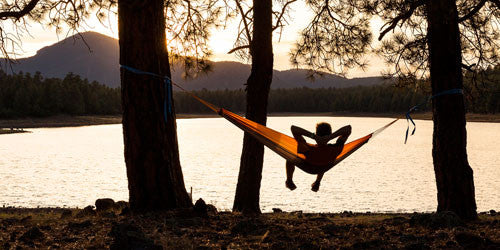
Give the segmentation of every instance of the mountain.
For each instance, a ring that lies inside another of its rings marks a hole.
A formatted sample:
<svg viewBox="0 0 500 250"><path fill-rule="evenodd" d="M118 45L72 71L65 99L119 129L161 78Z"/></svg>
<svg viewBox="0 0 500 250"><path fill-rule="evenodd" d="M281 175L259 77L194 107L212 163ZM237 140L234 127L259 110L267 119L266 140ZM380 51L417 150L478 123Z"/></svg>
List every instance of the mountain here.
<svg viewBox="0 0 500 250"><path fill-rule="evenodd" d="M41 72L44 77L56 77L63 78L67 73L72 72L90 80L94 80L112 87L119 86L119 74L118 61L119 57L118 42L116 39L94 32L86 32L79 35L72 36L52 45L43 48L37 51L36 55L26 58L18 59L18 63L12 65L15 72L20 71L34 73L37 71Z"/></svg>
<svg viewBox="0 0 500 250"><path fill-rule="evenodd" d="M119 71L119 45L116 39L94 32L85 32L65 39L59 42L41 49L32 57L18 59L18 63L13 65L14 72L20 71L34 73L39 70L44 77L64 77L69 71L91 81L94 80L112 87L120 86ZM250 73L250 65L234 62L212 62L212 72L201 74L195 79L186 80L182 78L182 70L178 67L173 67L172 77L174 81L184 86L190 90L199 90L205 88L210 90L219 89L235 89L244 88L244 84ZM295 70L274 71L272 88L286 88L307 87L311 88L334 87L340 88L361 85L373 85L382 83L382 79L378 77L355 78L350 79L330 74L326 74L312 82L306 80L307 70L299 69Z"/></svg>

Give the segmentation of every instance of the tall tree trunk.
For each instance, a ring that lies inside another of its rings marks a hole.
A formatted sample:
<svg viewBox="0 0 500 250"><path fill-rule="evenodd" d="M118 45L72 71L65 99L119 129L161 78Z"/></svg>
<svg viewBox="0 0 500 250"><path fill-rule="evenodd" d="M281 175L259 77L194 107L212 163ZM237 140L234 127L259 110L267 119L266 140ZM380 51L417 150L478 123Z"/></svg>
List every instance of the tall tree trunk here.
<svg viewBox="0 0 500 250"><path fill-rule="evenodd" d="M464 98L461 94L450 94L434 98L432 104L434 126L433 143L433 159L438 195L438 206L437 211L452 211L465 219L473 219L477 217L474 189L473 172L467 160L466 143L466 128ZM427 7L428 17L428 41L430 57L430 68L431 82L433 95L447 90L463 88L463 80L461 66L462 60L457 8L454 0L442 0L438 1L428 1Z"/></svg>
<svg viewBox="0 0 500 250"><path fill-rule="evenodd" d="M166 96L165 89L162 79L149 76L135 74L126 70L121 69L121 82L123 117L123 130L130 205L134 211L146 211L188 207L192 205L185 188L179 157L177 140L175 115L173 111L167 115L167 122L164 118L164 101ZM164 0L118 0L119 28L120 64L160 75L171 75L166 46L164 9Z"/></svg>
<svg viewBox="0 0 500 250"><path fill-rule="evenodd" d="M267 108L269 91L272 80L273 62L272 39L272 0L253 0L253 18L254 22L253 31L253 37L250 47L250 53L252 57L252 66L251 73L247 81L247 101L246 118L265 125L267 118ZM264 146L254 138L245 132L238 181L233 208L233 211L240 211L246 214L260 214L259 200L259 196L262 174L264 150Z"/></svg>

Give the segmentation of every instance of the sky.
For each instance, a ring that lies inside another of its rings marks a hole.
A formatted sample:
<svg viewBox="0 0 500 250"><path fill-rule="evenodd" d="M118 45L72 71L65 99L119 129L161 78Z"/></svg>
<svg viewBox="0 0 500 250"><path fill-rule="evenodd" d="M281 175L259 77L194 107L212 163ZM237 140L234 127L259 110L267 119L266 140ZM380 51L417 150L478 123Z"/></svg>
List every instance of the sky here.
<svg viewBox="0 0 500 250"><path fill-rule="evenodd" d="M284 28L280 39L276 34L273 39L274 61L275 70L283 70L293 68L289 61L289 54L301 30L306 27L309 21L312 17L312 13L308 9L303 2L299 1L294 3L291 9L289 24ZM66 38L66 33L62 33L57 35L55 31L42 26L39 24L31 24L30 31L31 36L25 36L22 40L22 45L23 51L15 51L19 54L18 58L32 56L36 54L37 50L49 45L53 44ZM238 61L244 63L250 63L239 59L233 54L227 54L233 47L238 20L234 19L224 30L212 30L212 35L210 39L210 46L213 52L213 56L210 59L214 61ZM118 39L118 32L116 16L111 16L107 23L102 24L94 18L88 21L86 25L79 30L81 31L95 31ZM367 58L369 66L365 71L358 69L354 69L347 73L347 78L358 77L375 76L379 75L382 70L387 68L382 59L370 54ZM372 27L375 38L381 25L379 21L372 21Z"/></svg>

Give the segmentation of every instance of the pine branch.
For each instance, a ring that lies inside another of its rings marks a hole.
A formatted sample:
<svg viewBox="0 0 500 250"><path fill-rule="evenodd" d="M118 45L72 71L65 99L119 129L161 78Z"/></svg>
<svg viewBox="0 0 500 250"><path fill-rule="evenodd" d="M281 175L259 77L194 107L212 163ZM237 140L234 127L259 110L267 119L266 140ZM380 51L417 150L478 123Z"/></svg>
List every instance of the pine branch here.
<svg viewBox="0 0 500 250"><path fill-rule="evenodd" d="M380 41L389 31L394 30L400 21L404 22L409 19L417 8L426 4L428 0L419 0L411 3L410 8L409 10L397 16L388 23L387 23L381 28L383 29L386 25L390 24L390 26L385 29L381 32L379 37L378 40Z"/></svg>
<svg viewBox="0 0 500 250"><path fill-rule="evenodd" d="M475 72L472 67L476 66L474 65L476 64L468 65L464 63L462 63L461 66L463 68L470 72L474 73Z"/></svg>
<svg viewBox="0 0 500 250"><path fill-rule="evenodd" d="M229 54L234 53L234 52L242 49L246 49L250 48L250 45L242 45L244 46L239 46L232 49L227 53Z"/></svg>
<svg viewBox="0 0 500 250"><path fill-rule="evenodd" d="M273 28L272 31L273 29L273 31L279 27L280 27L281 20L286 10L287 6L294 2L298 1L296 0L293 0L289 1L285 3L279 16L277 19L276 24Z"/></svg>
<svg viewBox="0 0 500 250"><path fill-rule="evenodd" d="M488 0L483 0L478 4L467 14L460 18L459 18L458 22L460 23L469 19L473 17L485 4Z"/></svg>
<svg viewBox="0 0 500 250"><path fill-rule="evenodd" d="M18 20L31 12L35 7L40 0L31 0L22 10L16 11L8 11L0 12L0 20L5 20L9 18L13 18L17 20Z"/></svg>
<svg viewBox="0 0 500 250"><path fill-rule="evenodd" d="M247 19L247 14L249 13L245 13L240 3L240 0L235 0L238 10L239 8L240 13L242 16L242 21L244 25L245 33L246 31L247 38L251 44L251 42L252 37L250 31L249 26L246 19Z"/></svg>
<svg viewBox="0 0 500 250"><path fill-rule="evenodd" d="M493 3L498 7L496 8L499 8L500 10L500 0L488 0Z"/></svg>

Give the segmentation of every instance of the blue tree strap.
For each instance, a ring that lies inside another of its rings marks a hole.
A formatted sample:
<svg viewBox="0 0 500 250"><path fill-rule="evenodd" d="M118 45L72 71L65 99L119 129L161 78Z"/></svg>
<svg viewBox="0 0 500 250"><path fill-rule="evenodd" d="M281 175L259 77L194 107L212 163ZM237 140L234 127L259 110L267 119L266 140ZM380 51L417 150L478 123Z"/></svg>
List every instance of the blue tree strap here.
<svg viewBox="0 0 500 250"><path fill-rule="evenodd" d="M405 117L406 115L407 125L408 123L405 138L405 144L406 144L408 137L409 129L410 125L410 121L413 125L413 130L411 134L412 136L415 133L416 129L416 125L412 118L411 119L410 113L417 110L420 105L417 105L413 107L406 113Z"/></svg>
<svg viewBox="0 0 500 250"><path fill-rule="evenodd" d="M443 95L456 94L463 94L463 90L461 89L452 89L444 91L443 91L434 95L429 99L432 99Z"/></svg>
<svg viewBox="0 0 500 250"><path fill-rule="evenodd" d="M424 102L417 105L411 108L405 115L407 120L408 126L406 131L405 140L405 144L406 144L408 137L409 130L410 126L410 122L412 123L414 127L412 132L411 135L415 135L414 134L416 130L416 125L410 115L413 112L419 109L419 107L424 105L431 100L437 97L445 95L456 94L463 94L463 90L461 89L452 89L444 91L443 91L436 94L430 97Z"/></svg>
<svg viewBox="0 0 500 250"><path fill-rule="evenodd" d="M167 87L169 94L167 95L168 105L168 111L170 115L172 112L172 103L173 105L172 97L173 93L172 88L172 83L170 79L171 78L167 78Z"/></svg>
<svg viewBox="0 0 500 250"><path fill-rule="evenodd" d="M148 75L160 78L165 78L165 76L161 76L161 75L149 72L144 71L131 67L124 65L120 65L120 67L129 71L136 74L147 75Z"/></svg>
<svg viewBox="0 0 500 250"><path fill-rule="evenodd" d="M163 109L164 109L164 118L165 122L167 122L168 114L172 114L172 84L171 80L168 76L164 76L157 74L140 70L135 68L124 65L120 65L120 67L132 73L143 75L147 75L155 77L160 78L163 80L164 84L165 93Z"/></svg>
<svg viewBox="0 0 500 250"><path fill-rule="evenodd" d="M163 98L163 118L165 119L165 123L167 123L167 119L169 113L170 115L170 112L167 113L168 109L168 104L167 100L170 96L169 90L168 87L168 79L165 78L163 81L164 82L164 86L163 86L165 90L165 98Z"/></svg>

